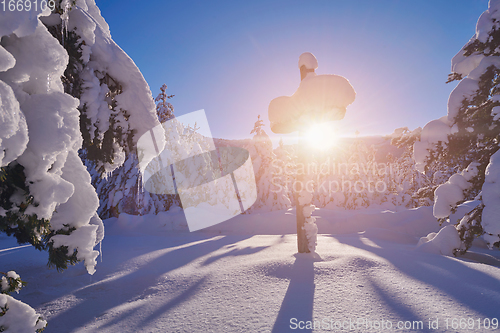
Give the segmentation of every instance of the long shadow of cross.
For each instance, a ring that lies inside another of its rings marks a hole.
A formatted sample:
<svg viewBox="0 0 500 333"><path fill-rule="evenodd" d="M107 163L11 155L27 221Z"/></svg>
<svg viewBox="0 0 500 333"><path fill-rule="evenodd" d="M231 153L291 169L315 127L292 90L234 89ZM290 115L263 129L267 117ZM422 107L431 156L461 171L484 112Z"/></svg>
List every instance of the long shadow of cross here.
<svg viewBox="0 0 500 333"><path fill-rule="evenodd" d="M301 320L304 328L307 321L313 322L313 310L315 286L314 279L314 262L320 260L312 255L305 253L298 253L294 255L296 259L292 267L275 273L281 278L290 278L290 283L284 298L276 320L272 330L273 333L284 332L289 332L291 328L295 327ZM300 332L312 332L312 329L301 329ZM294 322L293 318L297 319Z"/></svg>

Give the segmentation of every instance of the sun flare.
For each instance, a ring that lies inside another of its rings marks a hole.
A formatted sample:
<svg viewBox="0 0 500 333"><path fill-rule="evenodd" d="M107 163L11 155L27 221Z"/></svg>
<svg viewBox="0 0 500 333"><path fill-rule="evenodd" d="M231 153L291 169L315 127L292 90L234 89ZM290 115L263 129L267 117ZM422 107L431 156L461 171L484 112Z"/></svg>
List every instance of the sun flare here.
<svg viewBox="0 0 500 333"><path fill-rule="evenodd" d="M312 148L320 150L327 150L332 147L336 145L338 141L338 133L333 122L325 122L327 123L314 124L305 132L304 137L307 144Z"/></svg>

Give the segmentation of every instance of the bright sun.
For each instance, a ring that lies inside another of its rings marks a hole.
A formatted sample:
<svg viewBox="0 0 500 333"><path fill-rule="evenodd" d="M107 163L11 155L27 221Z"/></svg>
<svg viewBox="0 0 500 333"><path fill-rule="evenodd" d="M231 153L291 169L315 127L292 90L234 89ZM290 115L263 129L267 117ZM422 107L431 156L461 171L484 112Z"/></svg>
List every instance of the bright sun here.
<svg viewBox="0 0 500 333"><path fill-rule="evenodd" d="M315 149L322 150L326 150L330 148L336 144L338 139L338 134L336 128L335 123L331 122L324 122L326 123L314 124L305 132L304 137L306 141L309 146Z"/></svg>

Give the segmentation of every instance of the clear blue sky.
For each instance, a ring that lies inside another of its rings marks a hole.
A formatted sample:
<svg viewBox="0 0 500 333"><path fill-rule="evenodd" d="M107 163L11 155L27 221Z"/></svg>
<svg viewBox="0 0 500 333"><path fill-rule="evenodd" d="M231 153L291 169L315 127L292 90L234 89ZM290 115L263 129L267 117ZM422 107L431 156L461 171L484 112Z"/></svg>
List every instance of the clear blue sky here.
<svg viewBox="0 0 500 333"><path fill-rule="evenodd" d="M250 137L250 132L259 114L265 119L267 133L271 135L267 114L268 103L275 97L293 94L299 85L300 77L297 65L299 54L308 51L316 55L319 63L318 74L339 74L349 79L357 93L356 101L350 106L342 123L343 133L353 135L357 128L362 135L391 134L395 128L406 126L411 129L425 125L428 121L445 115L448 96L457 83L445 84L450 70L451 59L473 35L478 17L487 8L488 0L370 0L246 1L172 1L96 0L103 16L109 24L113 39L127 52L141 70L155 97L163 83L168 84L168 93L176 95L171 101L179 115L205 108L213 136L233 139Z"/></svg>

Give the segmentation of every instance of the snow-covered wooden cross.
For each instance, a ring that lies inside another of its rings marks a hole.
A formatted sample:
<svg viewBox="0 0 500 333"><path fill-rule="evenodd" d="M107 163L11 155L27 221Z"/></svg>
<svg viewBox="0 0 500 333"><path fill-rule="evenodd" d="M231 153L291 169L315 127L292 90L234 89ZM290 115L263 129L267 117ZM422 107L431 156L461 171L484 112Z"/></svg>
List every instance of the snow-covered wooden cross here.
<svg viewBox="0 0 500 333"><path fill-rule="evenodd" d="M281 96L272 100L269 105L268 114L272 132L279 134L286 134L299 131L299 164L306 162L304 142L304 132L313 125L318 123L343 119L346 111L346 107L354 101L356 93L348 80L341 76L335 75L317 75L314 70L318 68L317 58L311 53L307 52L300 55L298 65L300 70L301 80L299 87L292 96ZM311 216L315 208L312 204L313 193L305 188L305 174L296 175L294 187L297 223L298 253L315 252L317 229L315 218Z"/></svg>

